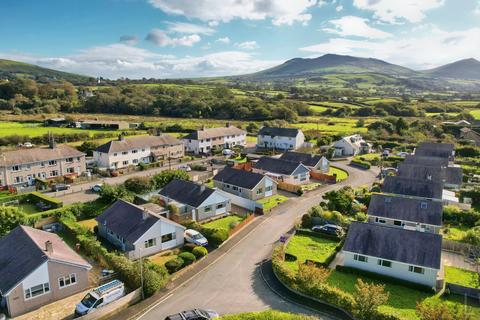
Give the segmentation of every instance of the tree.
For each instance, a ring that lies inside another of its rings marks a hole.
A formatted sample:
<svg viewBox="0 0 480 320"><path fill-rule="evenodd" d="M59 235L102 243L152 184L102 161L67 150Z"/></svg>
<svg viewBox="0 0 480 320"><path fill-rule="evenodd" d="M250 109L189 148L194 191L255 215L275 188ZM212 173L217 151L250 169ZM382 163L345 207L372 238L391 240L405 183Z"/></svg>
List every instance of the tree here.
<svg viewBox="0 0 480 320"><path fill-rule="evenodd" d="M107 184L103 184L101 189L99 193L100 197L106 202L113 202L120 199L127 201L132 202L135 196L122 185L118 186L114 186Z"/></svg>
<svg viewBox="0 0 480 320"><path fill-rule="evenodd" d="M385 285L377 285L373 283L368 283L359 278L355 287L354 302L354 314L361 319L373 319L376 313L379 306L386 303L389 297L389 293L385 291Z"/></svg>
<svg viewBox="0 0 480 320"><path fill-rule="evenodd" d="M395 124L396 132L399 134L401 134L403 131L408 129L408 124L404 119L403 117L399 117L396 122Z"/></svg>
<svg viewBox="0 0 480 320"><path fill-rule="evenodd" d="M359 119L356 124L356 127L359 128L364 127L365 125L365 120L363 119Z"/></svg>
<svg viewBox="0 0 480 320"><path fill-rule="evenodd" d="M142 194L152 190L152 182L150 178L146 177L133 177L128 179L127 179L124 184L126 189L134 193L138 194Z"/></svg>
<svg viewBox="0 0 480 320"><path fill-rule="evenodd" d="M0 206L0 237L4 236L17 226L26 223L26 216L24 213L20 212L18 208L14 207L4 206Z"/></svg>
<svg viewBox="0 0 480 320"><path fill-rule="evenodd" d="M99 144L96 143L91 141L86 141L81 144L81 145L77 147L78 150L84 153L88 156L93 156L93 151L97 149L99 145Z"/></svg>
<svg viewBox="0 0 480 320"><path fill-rule="evenodd" d="M352 213L352 204L355 197L354 190L350 187L344 187L337 191L331 191L326 193L323 197L326 200L328 200L327 208L332 211L339 211L339 212L347 215Z"/></svg>
<svg viewBox="0 0 480 320"><path fill-rule="evenodd" d="M190 177L187 172L180 170L167 170L153 176L152 178L152 182L155 188L158 189L162 188L170 182L175 179L188 180L190 180Z"/></svg>

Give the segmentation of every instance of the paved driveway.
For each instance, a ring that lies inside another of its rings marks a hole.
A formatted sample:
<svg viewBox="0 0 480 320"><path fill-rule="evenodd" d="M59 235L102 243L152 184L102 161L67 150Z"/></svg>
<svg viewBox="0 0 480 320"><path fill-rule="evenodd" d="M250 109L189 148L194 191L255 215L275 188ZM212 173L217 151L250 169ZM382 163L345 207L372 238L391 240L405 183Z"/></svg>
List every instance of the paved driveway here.
<svg viewBox="0 0 480 320"><path fill-rule="evenodd" d="M173 289L170 293L159 300L155 305L144 311L137 319L148 320L164 319L167 315L191 308L210 308L224 314L275 309L284 311L318 316L322 319L335 319L327 314L322 314L284 300L269 289L263 280L259 271L261 262L270 256L272 247L282 234L289 230L300 217L312 206L319 203L323 194L328 191L339 188L345 185L358 186L372 183L375 179L375 173L350 167L342 163L335 163L335 165L348 170L350 174L350 178L339 184L325 186L300 198L293 199L274 209L268 217L234 246L227 251L208 267L200 271L189 281ZM115 319L129 319L127 314L115 315Z"/></svg>

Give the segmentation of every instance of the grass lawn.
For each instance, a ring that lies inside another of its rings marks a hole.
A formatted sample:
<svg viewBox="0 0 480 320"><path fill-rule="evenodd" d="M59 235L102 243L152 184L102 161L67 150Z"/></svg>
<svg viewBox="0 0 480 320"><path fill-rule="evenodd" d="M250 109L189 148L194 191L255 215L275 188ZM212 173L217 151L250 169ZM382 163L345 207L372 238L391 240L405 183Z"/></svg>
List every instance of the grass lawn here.
<svg viewBox="0 0 480 320"><path fill-rule="evenodd" d="M91 230L93 230L96 225L97 227L97 221L94 219L90 219L86 220L78 221L78 225L79 224L82 226L86 227Z"/></svg>
<svg viewBox="0 0 480 320"><path fill-rule="evenodd" d="M310 184L302 185L302 190L305 191L309 191L314 190L321 186L321 183L308 183Z"/></svg>
<svg viewBox="0 0 480 320"><path fill-rule="evenodd" d="M257 203L263 204L263 209L264 211L268 211L273 208L282 203L288 200L289 199L285 196L277 194L278 195L275 195L258 200Z"/></svg>
<svg viewBox="0 0 480 320"><path fill-rule="evenodd" d="M230 224L234 222L240 222L244 220L244 218L236 215L231 215L226 217L209 222L203 225L204 227L212 229L221 229L230 230Z"/></svg>
<svg viewBox="0 0 480 320"><path fill-rule="evenodd" d="M298 270L298 263L304 263L307 259L310 260L316 261L321 263L326 261L328 257L329 257L334 253L335 249L339 242L334 240L324 238L305 235L295 235L288 243L286 250L286 254L287 253L297 256L297 261L286 261L284 264L294 271Z"/></svg>
<svg viewBox="0 0 480 320"><path fill-rule="evenodd" d="M364 159L367 161L376 159L380 157L380 153L367 153L369 154L364 154L355 156L354 158L357 159L363 158Z"/></svg>
<svg viewBox="0 0 480 320"><path fill-rule="evenodd" d="M27 203L21 203L16 207L24 213L28 215L36 213L41 212L37 206L33 204Z"/></svg>
<svg viewBox="0 0 480 320"><path fill-rule="evenodd" d="M249 142L257 142L257 137L255 136L246 136L246 141Z"/></svg>
<svg viewBox="0 0 480 320"><path fill-rule="evenodd" d="M0 122L0 137L10 136L16 134L23 135L31 137L35 137L44 135L51 131L54 134L84 133L87 133L91 136L96 133L115 133L120 132L115 130L87 130L74 128L52 127L45 127L40 123L33 123L11 122Z"/></svg>
<svg viewBox="0 0 480 320"><path fill-rule="evenodd" d="M8 197L14 195L8 191L0 191L0 198Z"/></svg>
<svg viewBox="0 0 480 320"><path fill-rule="evenodd" d="M308 317L303 315L288 313L272 310L266 310L268 311L254 312L243 313L237 314L225 315L219 318L222 320L305 320L314 319L316 318Z"/></svg>
<svg viewBox="0 0 480 320"><path fill-rule="evenodd" d="M165 265L166 262L172 259L177 257L178 256L173 254L169 255L164 255L159 254L148 257L148 258L151 262L162 266Z"/></svg>
<svg viewBox="0 0 480 320"><path fill-rule="evenodd" d="M475 119L480 119L480 109L474 109L476 110L471 110L470 113Z"/></svg>
<svg viewBox="0 0 480 320"><path fill-rule="evenodd" d="M444 226L442 229L443 237L444 239L456 241L461 241L466 234L466 233L469 228L461 226Z"/></svg>
<svg viewBox="0 0 480 320"><path fill-rule="evenodd" d="M328 174L329 175L337 174L337 182L340 182L347 179L348 177L348 172L339 168L332 166L331 165Z"/></svg>
<svg viewBox="0 0 480 320"><path fill-rule="evenodd" d="M383 284L385 284L385 290L390 293L387 305L381 305L379 309L387 313L396 315L405 320L415 319L419 319L416 313L416 303L428 299L440 299L448 303L461 303L457 296L451 295L443 297L439 297L435 295L399 285L381 282L361 275L362 279L368 282L373 282ZM358 276L351 274L337 271L333 271L328 280L328 283L350 293L354 293L355 289L355 286ZM480 316L480 308L475 304L473 311L476 316Z"/></svg>
<svg viewBox="0 0 480 320"><path fill-rule="evenodd" d="M480 286L480 282L479 275L475 272L449 266L445 266L445 280L450 283L464 286L468 287L477 288Z"/></svg>

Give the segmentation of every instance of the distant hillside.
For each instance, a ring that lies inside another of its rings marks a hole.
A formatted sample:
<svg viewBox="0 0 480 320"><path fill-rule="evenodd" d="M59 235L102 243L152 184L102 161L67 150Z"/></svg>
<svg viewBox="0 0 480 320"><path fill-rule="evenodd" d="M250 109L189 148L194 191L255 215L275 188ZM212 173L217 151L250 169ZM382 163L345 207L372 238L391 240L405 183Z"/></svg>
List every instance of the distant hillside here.
<svg viewBox="0 0 480 320"><path fill-rule="evenodd" d="M88 76L81 75L64 72L41 67L36 65L15 61L10 60L0 59L0 78L13 76L26 77L37 79L48 78L46 79L65 80L77 84L87 83L89 78Z"/></svg>
<svg viewBox="0 0 480 320"><path fill-rule="evenodd" d="M249 78L256 79L304 77L309 77L330 74L350 74L373 73L390 76L401 77L412 76L417 73L413 70L377 59L330 54L326 54L317 58L309 59L299 58L291 59L280 65L266 70L245 76Z"/></svg>
<svg viewBox="0 0 480 320"><path fill-rule="evenodd" d="M432 69L423 71L424 74L434 77L441 78L464 79L469 80L480 80L480 61L473 58L468 59L464 59Z"/></svg>

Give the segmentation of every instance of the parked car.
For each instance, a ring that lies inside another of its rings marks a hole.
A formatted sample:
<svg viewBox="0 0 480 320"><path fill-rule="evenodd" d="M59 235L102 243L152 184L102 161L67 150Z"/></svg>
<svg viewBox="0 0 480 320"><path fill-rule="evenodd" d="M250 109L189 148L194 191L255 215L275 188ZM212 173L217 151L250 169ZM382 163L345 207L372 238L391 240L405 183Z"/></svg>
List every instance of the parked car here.
<svg viewBox="0 0 480 320"><path fill-rule="evenodd" d="M100 192L102 188L102 184L96 184L90 189L94 192Z"/></svg>
<svg viewBox="0 0 480 320"><path fill-rule="evenodd" d="M118 280L114 280L94 289L90 292L82 299L80 303L76 305L75 313L75 317L80 317L84 315L92 312L97 309L117 300L125 295L125 288L124 283Z"/></svg>
<svg viewBox="0 0 480 320"><path fill-rule="evenodd" d="M192 171L191 167L187 165L182 165L177 168L180 170L182 170L188 172Z"/></svg>
<svg viewBox="0 0 480 320"><path fill-rule="evenodd" d="M345 233L344 229L340 226L332 224L324 224L326 225L318 226L314 226L312 227L312 231L320 233L338 236L343 236Z"/></svg>
<svg viewBox="0 0 480 320"><path fill-rule="evenodd" d="M192 243L198 246L206 246L208 245L208 241L202 234L195 230L191 229L187 229L184 234L184 237L187 242Z"/></svg>
<svg viewBox="0 0 480 320"><path fill-rule="evenodd" d="M229 149L223 149L222 154L223 152L223 155L227 156L234 155L235 153L233 150Z"/></svg>
<svg viewBox="0 0 480 320"><path fill-rule="evenodd" d="M68 190L71 186L67 184L56 184L52 186L52 191L56 192L59 191Z"/></svg>
<svg viewBox="0 0 480 320"><path fill-rule="evenodd" d="M215 311L211 310L195 309L192 310L184 311L177 314L171 315L166 317L165 320L199 320L212 319L219 318L219 314Z"/></svg>

